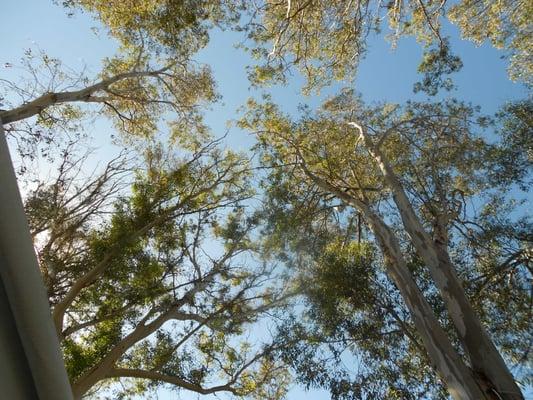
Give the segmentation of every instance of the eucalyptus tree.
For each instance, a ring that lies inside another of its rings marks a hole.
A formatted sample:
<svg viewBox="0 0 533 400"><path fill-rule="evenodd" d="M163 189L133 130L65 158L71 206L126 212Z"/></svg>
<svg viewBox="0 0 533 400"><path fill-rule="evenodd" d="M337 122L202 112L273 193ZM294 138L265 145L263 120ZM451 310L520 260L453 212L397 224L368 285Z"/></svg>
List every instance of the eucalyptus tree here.
<svg viewBox="0 0 533 400"><path fill-rule="evenodd" d="M179 159L157 146L148 151L146 165L133 169L123 157L110 162L101 174L83 179L83 159L70 152L65 153L54 180L35 184L24 200L58 335L75 397L80 398L120 381L122 389L114 395L125 397L157 389L162 385L203 394L226 392L233 395L277 399L284 397L289 377L285 368L273 354L279 345L264 338L263 342L251 342L245 339L252 324L285 302L287 291L274 280L275 272L272 266L254 261L256 249L250 235L258 221L244 212L243 203L252 193L246 159L232 152L221 150L216 142L211 142Z"/></svg>
<svg viewBox="0 0 533 400"><path fill-rule="evenodd" d="M286 393L288 374L273 356L274 343L249 343L243 339L249 325L283 301L282 289L271 283L272 268L254 261L255 248L249 236L258 221L243 212L243 204L251 195L248 162L242 156L220 149L217 142L206 143L208 131L202 120L202 105L218 99L208 66L198 66L191 57L207 43L209 28L232 20L234 7L220 2L130 2L68 1L63 4L73 10L91 13L120 45L117 55L104 60L102 71L92 79L65 67L59 59L27 51L24 63L30 78L21 84L2 80L3 106L0 117L7 133L23 144L21 157L35 157L35 145L60 143L66 137L62 162L52 146L50 157L59 166L55 181L41 181L26 195L26 208L57 331L75 397L80 398L118 381L122 388L117 395L124 398L166 385L203 394L226 392L236 396L278 399ZM72 138L59 132L78 135L85 117L109 116L126 143L138 139L147 156L146 164L132 168L119 158L109 163L102 174L85 180L83 162L71 158ZM168 154L160 147L150 148L150 139L160 132L163 120L169 124L169 142L180 145L183 158Z"/></svg>
<svg viewBox="0 0 533 400"><path fill-rule="evenodd" d="M425 73L424 80L414 88L434 94L440 87L451 88L451 82L443 75L458 71L462 65L460 59L454 55L442 28L446 20L457 25L463 37L472 40L478 45L486 41L503 50L510 59L509 72L511 79L531 84L532 70L532 44L530 24L533 11L531 5L520 1L510 1L498 2L465 0L456 2L425 0L401 1L324 1L289 0L285 1L262 1L252 2L247 6L255 17L249 25L249 35L254 42L252 49L253 54L262 61L252 72L252 77L259 83L271 80L284 80L290 68L295 65L307 80L306 90L317 88L336 80L353 78L359 62L366 52L368 36L384 30L394 46L401 36L414 36L424 46L425 52L418 71Z"/></svg>
<svg viewBox="0 0 533 400"><path fill-rule="evenodd" d="M167 121L172 120L192 135L202 135L206 129L201 118L201 106L218 99L209 66L200 65L193 60L194 55L209 42L208 31L214 26L225 26L237 17L236 7L230 3L205 1L165 2L153 0L144 2L128 1L111 3L102 1L73 1L61 2L71 14L82 12L90 14L119 46L116 54L103 60L101 70L93 76L88 76L82 71L74 71L65 66L59 58L27 51L23 66L27 73L22 83L1 80L2 109L0 115L5 130L21 140L52 141L60 128L70 127L74 130L80 130L74 124L79 123L85 114L105 115L111 118L117 130L127 137L150 137L156 132L163 118Z"/></svg>
<svg viewBox="0 0 533 400"><path fill-rule="evenodd" d="M459 399L475 399L490 398L519 399L523 396L487 329L494 330L505 316L518 322L508 330L500 326L496 341L505 352L517 341L523 343L516 347L526 354L530 336L530 307L521 303L530 304L530 268L531 224L523 219L514 229L502 223L500 232L495 221L503 210L493 202L503 202L513 184L529 187L528 174L531 168L530 149L516 147L509 141L490 143L478 133L488 125L487 118L479 118L472 107L452 100L441 103L410 103L403 107L392 105L365 108L350 90L327 102L317 115L308 112L298 121L293 121L268 100L262 104L250 102L250 111L241 124L258 133L258 138L265 151L265 161L278 170L278 179L287 180L289 194L305 205L311 194L320 199L335 199L358 215L372 234L367 238L380 252L381 264L389 280L396 286L415 327L418 349L424 349L430 363L452 397ZM464 288L474 282L512 272L516 289L502 288L486 300L479 299L478 310ZM525 115L508 113L502 134L526 138L530 129ZM341 280L337 287L342 297L342 288L353 283L353 291L367 292L358 285L358 278L364 281L369 267L361 267L361 277L352 276L353 281ZM347 271L343 274L357 273L359 267L341 260ZM477 214L467 201L484 204L484 212ZM421 290L420 271L427 271L425 290ZM428 290L439 294L437 302L428 298ZM347 235L346 251L350 252L353 236ZM308 217L315 224L326 224L327 220ZM509 126L523 127L512 132L506 131ZM340 246L333 241L331 253ZM393 306L388 318L398 311ZM358 262L355 256L348 254L353 262ZM457 250L461 243L464 247L462 253ZM419 266L413 270L413 258ZM509 354L516 360L521 354ZM330 240L338 240L338 232ZM369 296L367 301L371 302L376 296ZM491 221L491 229L484 221Z"/></svg>

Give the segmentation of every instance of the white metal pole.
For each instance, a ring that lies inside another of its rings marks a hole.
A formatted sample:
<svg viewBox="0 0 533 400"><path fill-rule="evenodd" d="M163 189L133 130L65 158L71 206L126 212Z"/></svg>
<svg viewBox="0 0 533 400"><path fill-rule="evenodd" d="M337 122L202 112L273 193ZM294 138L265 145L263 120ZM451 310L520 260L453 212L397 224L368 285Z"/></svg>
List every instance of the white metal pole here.
<svg viewBox="0 0 533 400"><path fill-rule="evenodd" d="M19 381L27 384L31 378L39 400L71 400L73 396L60 350L59 343L51 316L49 304L33 246L6 139L4 130L0 119L0 276L12 315L4 313L0 317L0 331L15 326L20 340L17 345L13 340L13 346L22 345L24 355L32 377L18 377ZM7 336L3 334L4 342L11 337L16 339L16 335ZM5 395L0 388L0 398ZM0 376L0 382L8 377ZM4 319L12 319L15 321L8 321Z"/></svg>

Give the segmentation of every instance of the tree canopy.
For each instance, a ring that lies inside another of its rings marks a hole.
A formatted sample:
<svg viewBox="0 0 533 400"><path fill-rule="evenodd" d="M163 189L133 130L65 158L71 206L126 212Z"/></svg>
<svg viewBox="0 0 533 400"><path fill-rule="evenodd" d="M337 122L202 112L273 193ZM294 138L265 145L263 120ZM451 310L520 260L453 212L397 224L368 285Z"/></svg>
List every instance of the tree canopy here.
<svg viewBox="0 0 533 400"><path fill-rule="evenodd" d="M131 170L124 159L113 160L100 174L78 185L77 178L84 161L71 152L65 154L54 182L41 182L26 197L26 208L50 300L54 322L63 347L67 368L76 398L89 393L116 378L141 378L153 380L153 384L125 386L122 397L156 388L158 381L203 394L223 391L243 395L260 390L263 385L275 379L277 384L283 384L285 370L268 356L274 344L247 343L243 335L251 323L258 320L264 312L283 303L283 288L276 284L271 266L253 270L245 261L256 251L249 237L257 221L243 213L242 202L251 195L246 160L236 154L221 151L213 141L187 158L175 159L157 147L148 152L146 164ZM134 175L128 195L121 192L126 173Z"/></svg>
<svg viewBox="0 0 533 400"><path fill-rule="evenodd" d="M450 24L456 25L463 37L479 45L487 41L508 59L508 76L530 89L532 70L531 4L516 2L414 0L405 2L294 0L281 1L69 0L58 2L69 15L88 14L118 47L95 74L71 70L60 59L30 49L24 53L25 75L20 82L0 80L3 102L0 119L22 162L48 159L52 169L46 177L31 164L19 170L28 221L75 398L148 396L164 387L205 395L225 393L228 397L282 400L294 381L308 388L326 388L334 399L390 399L519 400L533 383L531 359L532 331L533 225L528 211L533 157L531 97L512 100L488 116L480 108L445 92L457 87L449 75L462 69L461 53L456 52ZM242 34L240 46L255 59L247 68L253 97L232 118L257 141L248 153L237 153L203 120L206 109L221 98L210 66L196 60L214 32L224 34L227 29ZM374 36L390 40L394 48L401 38L414 35L424 50L413 89L418 97L403 104L367 103L353 83ZM291 113L270 94L270 85L291 85L295 73L303 78L302 102L328 86L334 93L318 107L303 104ZM124 150L90 174L90 149L97 136L94 120L110 120L114 134L109 139Z"/></svg>
<svg viewBox="0 0 533 400"><path fill-rule="evenodd" d="M504 139L513 116L507 114L503 121L491 121L481 116L471 106L452 100L436 103L366 106L349 91L328 101L316 115L308 111L300 121L294 121L270 102L250 104L250 111L242 124L257 132L264 162L274 169L265 184L270 207L267 243L283 258L288 258L305 281L317 286L306 284L312 324L295 323L295 330L313 346L328 344L333 359L349 348L363 368L351 383L342 375L328 378L314 351L289 353L288 357L302 372L306 384L330 387L338 398L387 398L395 393L402 398L441 397L432 372L419 367L427 355L415 353L427 344L421 327L403 317L416 312L411 293L419 289L418 300L427 301L424 319L436 318L429 334L444 330L451 344L461 345L476 378L484 368L482 356L475 353L480 337L470 344L462 324L454 315L453 302L446 298L452 276L442 286L438 280L443 265L435 272L414 243L409 227L412 222L403 210L402 195L427 236L428 245L443 253L442 259L452 263L469 297L474 312L479 314L508 358L517 362L516 368L526 368L531 329L529 298L531 222L527 217L515 219L510 216L520 205L507 196L512 185L529 186L531 162L524 147L518 152L511 141L486 142L481 133L492 126ZM366 137L349 124L355 119L369 132ZM498 329L499 321L515 324L512 335L504 328ZM492 286L500 295L486 299L484 289ZM527 372L523 379L529 381Z"/></svg>
<svg viewBox="0 0 533 400"><path fill-rule="evenodd" d="M252 76L259 83L273 79L283 80L291 66L296 66L307 79L306 90L322 87L335 81L353 79L360 61L367 51L367 40L372 33L385 31L393 47L402 36L414 36L425 47L425 55L418 69L425 74L426 87L431 80L428 90L433 93L438 86L450 87L450 82L441 75L458 71L462 65L459 58L451 53L444 27L447 21L457 25L463 37L481 45L487 39L494 46L504 50L509 58L509 77L531 84L531 67L532 47L529 23L532 16L531 6L518 1L498 2L468 0L456 2L415 0L411 1L313 1L298 0L294 1L262 1L249 7L260 16L260 23L251 24L249 36L257 43L253 48L254 54L264 62L253 70ZM418 90L425 88L419 85Z"/></svg>

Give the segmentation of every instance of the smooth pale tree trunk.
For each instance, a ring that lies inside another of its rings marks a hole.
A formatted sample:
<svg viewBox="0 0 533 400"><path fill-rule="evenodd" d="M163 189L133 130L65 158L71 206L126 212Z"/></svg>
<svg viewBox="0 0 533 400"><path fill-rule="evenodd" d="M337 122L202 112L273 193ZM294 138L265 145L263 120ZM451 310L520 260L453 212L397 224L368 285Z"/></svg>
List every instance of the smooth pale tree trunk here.
<svg viewBox="0 0 533 400"><path fill-rule="evenodd" d="M413 319L417 331L421 337L430 359L437 373L446 386L450 394L454 399L471 400L477 399L481 400L492 398L483 392L470 369L463 361L452 345L450 341L423 295L419 289L406 265L398 241L392 232L379 217L376 216L367 209L363 213L379 243L385 258L388 273L400 291Z"/></svg>
<svg viewBox="0 0 533 400"><path fill-rule="evenodd" d="M421 292L408 269L396 236L378 215L365 203L337 189L326 181L315 175L304 166L304 170L308 176L324 190L333 193L346 203L351 205L361 212L369 224L377 240L385 259L388 274L398 288L409 310L417 331L421 338L433 367L453 398L455 400L491 400L495 398L484 392L479 385L472 371L463 361L452 345L430 306Z"/></svg>
<svg viewBox="0 0 533 400"><path fill-rule="evenodd" d="M355 123L350 124L358 129L367 150L377 163L393 195L394 202L398 208L404 226L417 252L429 269L430 273L444 300L449 315L453 322L464 349L476 374L476 378L487 392L492 392L496 398L504 400L522 400L524 397L499 352L490 338L469 301L459 280L454 266L445 247L437 245L425 230L420 220L416 214L399 180L384 156L379 149L375 147L370 137L363 128Z"/></svg>

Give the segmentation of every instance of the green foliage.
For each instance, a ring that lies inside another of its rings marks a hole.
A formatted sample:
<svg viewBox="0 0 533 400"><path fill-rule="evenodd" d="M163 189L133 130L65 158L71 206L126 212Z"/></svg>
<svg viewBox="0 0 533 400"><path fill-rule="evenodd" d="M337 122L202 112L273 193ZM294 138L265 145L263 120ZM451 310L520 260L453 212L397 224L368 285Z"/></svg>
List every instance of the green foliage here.
<svg viewBox="0 0 533 400"><path fill-rule="evenodd" d="M418 68L418 72L424 74L423 80L414 84L414 92L423 91L432 96L437 94L439 89L442 88L449 91L455 86L450 78L444 78L444 76L457 72L461 69L463 64L459 57L450 53L450 46L447 41L435 49L431 49L425 52L422 60Z"/></svg>
<svg viewBox="0 0 533 400"><path fill-rule="evenodd" d="M321 86L332 81L347 78L355 72L357 63L364 50L363 37L378 24L370 19L363 24L360 11L369 5L367 1L360 2L357 7L347 7L344 1L322 1L310 2L300 1L282 2L266 1L255 9L250 5L250 11L259 14L261 25L251 24L247 28L250 36L258 45L253 51L255 57L268 61L266 65L258 67L252 71L252 82L262 83L273 78L283 80L287 69L287 64L296 64L307 79L306 91ZM327 36L318 32L328 32Z"/></svg>
<svg viewBox="0 0 533 400"><path fill-rule="evenodd" d="M464 0L450 7L448 14L450 20L460 28L463 37L473 41L479 45L488 40L496 48L504 49L510 57L509 74L512 79L531 85L533 74L533 65L532 61L533 41L530 31L530 23L533 17L533 6L527 2L523 3L511 0L497 2L487 1L480 1Z"/></svg>
<svg viewBox="0 0 533 400"><path fill-rule="evenodd" d="M527 281L529 260L530 222L512 216L521 212L520 202L510 202L508 208L498 207L516 194L510 191L517 184L527 188L531 166L527 162L527 146L515 146L509 136L513 132L516 143L526 137L527 105L521 103L502 112L494 119L481 115L476 107L454 100L430 103L410 102L403 106L388 104L367 106L349 90L327 101L316 114L303 106L301 120L294 121L267 99L264 103L251 102L241 124L257 133L263 162L270 172L263 185L266 191L265 214L269 222L264 231L264 245L269 254L280 259L299 277L307 307L293 319L288 318L279 331L281 341L292 345L280 351L285 361L295 369L299 381L307 386L327 388L335 399L399 398L412 399L447 398L446 392L435 376L400 295L384 271L383 261L373 248L377 244L365 221L347 204L342 204L335 194L317 186L308 172L325 180L339 191L360 199L386 218L398 235L410 271L454 344L458 342L436 288L423 263L415 254L399 219L381 174L355 130L346 124L355 120L369 131L405 187L410 201L435 240L445 240L461 277L468 283L468 295L507 360L519 370L522 382L529 382L525 357L531 338L528 312L531 294ZM468 202L487 205L484 213L479 213L467 206ZM343 367L352 356L356 371ZM490 284L495 292L489 296L482 290Z"/></svg>
<svg viewBox="0 0 533 400"><path fill-rule="evenodd" d="M133 180L128 191L122 191L120 196L110 188L116 187L116 165L108 166L104 174L79 187L75 170L65 169L55 183L41 185L27 196L26 206L33 233L40 236L37 248L52 306L56 312L74 290L74 299L67 303L66 314L58 326L68 371L74 390L87 390L96 385L103 388L110 383L108 373L115 368L156 372L167 378L148 381L120 379L125 390L116 392L117 397L146 393L177 378L194 386L174 385L201 392L221 381L228 381L220 390L246 395L262 391L277 393L272 399L279 399L286 390L277 384L287 381L287 371L277 360L270 358L272 369L265 368L262 351L267 356L270 344L265 344L264 349L250 346L243 340L248 327L261 317L262 312L276 307L282 288L270 279L271 269L249 267L242 257L255 251L250 235L259 221L243 212L242 203L253 193L247 160L238 154L218 148L217 142L205 143L197 153L179 158L157 145L146 151L146 165L138 170L125 169ZM69 153L64 156L68 159L76 156ZM107 210L99 209L107 203Z"/></svg>
<svg viewBox="0 0 533 400"><path fill-rule="evenodd" d="M285 81L292 66L296 67L306 79L304 93L321 88L335 82L349 81L353 84L358 65L366 53L368 37L384 29L394 48L401 36L414 36L426 49L419 69L424 75L422 82L415 86L416 91L423 90L434 95L439 88L449 89L453 84L445 75L458 71L461 67L461 60L453 54L446 39L441 35L441 26L444 19L456 24L464 37L480 45L487 39L497 48L502 48L510 58L509 72L511 79L530 84L533 73L531 69L532 47L529 23L532 15L531 5L525 5L513 0L500 2L466 0L449 4L436 0L391 2L359 1L355 2L333 1L312 1L299 0L288 2L265 1L249 7L251 15L258 16L260 23L253 22L246 26L250 37L255 42L251 49L252 55L262 62L251 69L251 80L258 85L273 81Z"/></svg>
<svg viewBox="0 0 533 400"><path fill-rule="evenodd" d="M157 54L169 54L185 59L206 45L208 38L208 29L214 24L223 24L236 18L237 6L223 1L162 1L158 0L140 1L132 0L108 2L100 0L65 0L63 5L74 10L79 8L92 14L108 28L110 34L118 39L124 46L132 48L145 47Z"/></svg>
<svg viewBox="0 0 533 400"><path fill-rule="evenodd" d="M497 119L502 138L502 144L504 150L495 154L499 161L500 168L498 169L498 173L503 176L519 176L522 178L516 182L526 192L531 182L531 175L528 176L527 171L531 170L533 159L533 137L532 133L533 121L533 104L531 99L526 99L504 105L499 113L497 113Z"/></svg>
<svg viewBox="0 0 533 400"><path fill-rule="evenodd" d="M53 142L59 142L57 131L62 130L71 135L81 134L83 125L80 120L91 118L95 115L105 115L110 118L123 141L129 146L141 139L153 138L162 127L163 118L173 127L173 140L180 142L201 143L208 135L208 130L203 122L201 106L218 100L215 83L207 66L198 66L191 57L208 43L208 29L216 25L220 27L235 22L239 7L229 2L193 1L133 1L67 0L62 3L71 10L83 10L95 17L119 44L117 55L104 59L101 71L93 77L69 69L58 60L43 53L38 57L29 50L23 63L28 71L24 84L3 81L0 90L9 96L20 95L22 105L17 104L1 113L14 111L16 115L12 115L13 124L8 130L23 142L20 152L27 158L34 157L35 148L45 147ZM25 124L21 119L37 115L37 124ZM31 102L37 99L40 107L31 107ZM29 114L23 113L25 107L31 109ZM99 107L88 106L97 103Z"/></svg>
<svg viewBox="0 0 533 400"><path fill-rule="evenodd" d="M333 399L388 398L393 391L404 399L445 398L444 392L428 367L425 357L405 335L405 328L409 336L413 332L398 293L382 274L380 258L371 243L366 240L359 242L361 236L368 237L368 229L363 225L358 233L357 216L335 205L334 200L317 194L320 200L305 196L309 189L299 192L295 180L284 174L283 190L278 182L272 180L265 210L269 223L263 235L268 251L287 264L298 277L306 307L292 318L288 315L278 330L278 342L286 344L280 350L281 357L296 371L295 379L306 387L318 387L328 389ZM355 372L352 365L357 365Z"/></svg>
<svg viewBox="0 0 533 400"><path fill-rule="evenodd" d="M84 372L98 364L112 347L119 342L121 335L122 322L117 321L107 321L102 323L97 331L87 333L76 340L66 339L63 344L65 361L68 374L71 380L74 381L81 376Z"/></svg>
<svg viewBox="0 0 533 400"><path fill-rule="evenodd" d="M370 244L354 242L346 243L339 240L328 243L323 250L323 254L311 268L308 274L303 277L303 281L312 281L313 285L309 286L306 293L311 302L318 305L319 311L323 314L318 318L323 321L334 320L351 315L367 305L374 302L373 287L372 281L375 277L375 268L373 264L374 252ZM303 282L301 286L305 287Z"/></svg>
<svg viewBox="0 0 533 400"><path fill-rule="evenodd" d="M408 199L435 242L448 250L473 304L504 356L519 370L517 377L528 384L533 380L526 370L531 339L531 220L521 215L524 204L512 190L529 190L532 157L530 99L508 104L493 118L481 115L475 106L455 100L368 105L352 90L341 90L316 112L302 105L298 120L286 114L266 95L262 101L251 100L239 126L257 133L261 164L269 171L258 187L266 194L262 210L248 214L246 201L254 194L248 158L212 143L199 106L219 100L209 67L197 67L192 59L208 42L210 29L240 25L254 44L250 51L259 64L248 67L251 84L287 83L293 65L306 77L305 94L336 82L354 82L358 64L365 55L368 36L385 29L394 46L403 35L413 35L425 48L418 71L424 75L414 89L432 95L454 86L447 76L460 70L463 64L440 32L443 18L456 23L465 37L479 44L488 39L510 57L510 78L531 84L531 7L514 2L461 1L450 5L437 0L397 2L298 0L277 2L67 0L62 3L71 10L82 10L94 16L120 45L118 54L104 60L99 82L110 82L76 102L98 102L126 143L144 148L145 163L138 169L112 164L92 182L78 183L75 162L67 160L60 166L58 179L28 192L26 208L73 388L81 393L109 382L108 377L122 380L116 398L145 394L165 383L202 393L219 384L234 396L278 400L285 396L290 380L287 364L296 372L296 379L308 387L328 388L333 399L444 399L448 395L432 369L399 291L385 272L383 256L364 216L341 199L349 195L382 217L397 235L407 266L454 346L460 346L436 287L404 231L392 195L369 146L349 123L356 121L370 132L370 141L382 152L407 192ZM284 301L282 284L294 277L303 300L299 312L282 318L275 343L251 345L246 339L247 327ZM28 51L29 71L39 83L39 71L49 71L52 84L15 88L26 103L48 93L90 87L91 80L65 70L60 61L42 53L39 68ZM28 143L53 143L52 131L76 132L89 108L53 103L35 113L37 130L29 130ZM171 144L181 147L182 159L159 145L147 145L166 121ZM288 271L271 285L271 261L284 263ZM246 264L259 253L264 265L251 268ZM120 190L119 174L131 177L128 188ZM347 358L358 365L357 372L343 366ZM317 178L330 184L331 192L317 185ZM160 374L141 380L143 372ZM17 124L9 132L25 131Z"/></svg>
<svg viewBox="0 0 533 400"><path fill-rule="evenodd" d="M168 60L165 66L165 73L123 79L115 83L106 91L109 96L108 105L104 112L113 120L116 129L120 132L143 138L151 137L157 131L162 115L169 112L175 113L177 118L171 122L174 131L173 135L176 139L180 132L186 131L189 137L199 136L200 140L205 139L207 130L201 118L201 114L196 107L201 104L206 104L216 101L218 97L210 69L206 66L196 67L192 65L184 65L185 61ZM101 76L104 80L120 74L135 71L150 71L154 69L150 62L150 58L137 50L131 51L125 50L118 56L104 60Z"/></svg>

